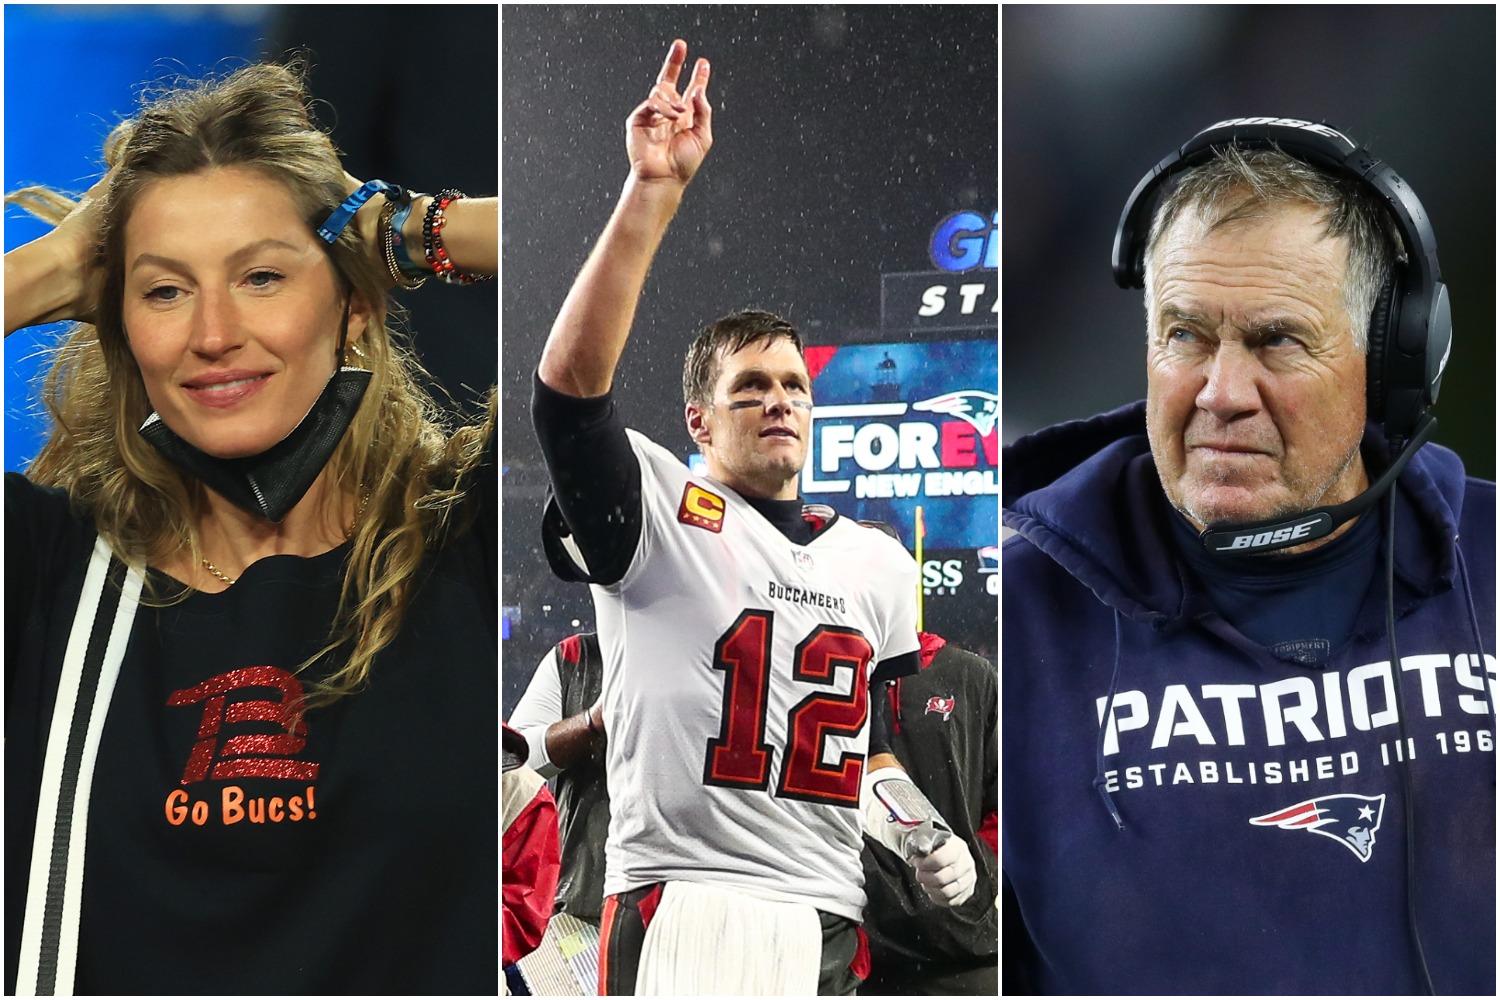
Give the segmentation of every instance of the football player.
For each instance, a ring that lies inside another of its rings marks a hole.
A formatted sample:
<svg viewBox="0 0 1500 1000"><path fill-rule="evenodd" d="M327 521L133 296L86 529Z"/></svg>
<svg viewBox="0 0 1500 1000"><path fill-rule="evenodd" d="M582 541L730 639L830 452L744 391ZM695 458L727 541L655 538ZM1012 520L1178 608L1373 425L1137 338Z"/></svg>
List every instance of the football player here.
<svg viewBox="0 0 1500 1000"><path fill-rule="evenodd" d="M604 663L601 710L611 800L601 950L600 993L851 993L863 969L861 824L913 863L931 897L955 905L973 893L975 863L960 838L930 836L938 819L888 753L869 759L869 682L916 671L915 563L898 542L798 498L797 482L807 454L812 408L811 383L798 332L782 318L753 310L710 324L689 349L684 368L686 429L706 460L707 476L694 476L672 452L623 427L610 390L645 277L687 186L712 144L708 61L700 59L680 92L688 47L674 41L654 88L626 122L630 175L614 212L561 308L544 349L534 386L533 415L554 490L543 537L555 572L592 585Z"/></svg>

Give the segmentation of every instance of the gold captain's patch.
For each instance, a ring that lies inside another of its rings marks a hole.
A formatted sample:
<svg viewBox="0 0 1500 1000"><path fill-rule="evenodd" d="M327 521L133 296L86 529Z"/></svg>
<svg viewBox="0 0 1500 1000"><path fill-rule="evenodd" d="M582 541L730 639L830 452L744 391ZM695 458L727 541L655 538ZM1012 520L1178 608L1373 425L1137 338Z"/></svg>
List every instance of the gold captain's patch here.
<svg viewBox="0 0 1500 1000"><path fill-rule="evenodd" d="M725 502L723 498L695 484L689 483L684 492L679 509L678 518L682 523L694 526L717 533L721 531L725 514Z"/></svg>

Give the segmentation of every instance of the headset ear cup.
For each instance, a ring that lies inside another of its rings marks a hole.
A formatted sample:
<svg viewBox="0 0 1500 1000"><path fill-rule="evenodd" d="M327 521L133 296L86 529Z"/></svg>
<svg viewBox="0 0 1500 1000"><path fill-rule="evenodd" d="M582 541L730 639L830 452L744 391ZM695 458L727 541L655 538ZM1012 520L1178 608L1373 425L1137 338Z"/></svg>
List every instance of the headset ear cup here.
<svg viewBox="0 0 1500 1000"><path fill-rule="evenodd" d="M1386 365L1389 345L1395 323L1400 317L1393 315L1395 292L1395 281L1393 275L1388 275L1378 293L1370 318L1367 336L1366 367L1367 397L1367 412L1369 419L1381 424L1385 419L1389 376Z"/></svg>

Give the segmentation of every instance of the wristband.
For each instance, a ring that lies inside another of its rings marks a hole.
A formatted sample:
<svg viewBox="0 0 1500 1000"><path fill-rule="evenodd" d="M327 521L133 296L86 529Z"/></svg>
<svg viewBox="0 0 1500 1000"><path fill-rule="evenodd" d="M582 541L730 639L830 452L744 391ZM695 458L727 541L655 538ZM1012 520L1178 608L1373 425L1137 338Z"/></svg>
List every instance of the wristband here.
<svg viewBox="0 0 1500 1000"><path fill-rule="evenodd" d="M386 204L381 216L379 229L384 260L389 274L399 287L410 289L421 287L428 277L426 270L417 268L407 256L400 230L411 209L414 194L398 186L393 186L386 194Z"/></svg>
<svg viewBox="0 0 1500 1000"><path fill-rule="evenodd" d="M866 833L893 852L909 861L912 857L931 853L951 836L951 830L932 804L910 779L905 771L895 767L885 767L866 772L862 781L861 810L864 816Z"/></svg>
<svg viewBox="0 0 1500 1000"><path fill-rule="evenodd" d="M426 268L417 264L410 258L403 233L405 223L412 210L415 198L422 195L410 193L408 199L394 210L391 222L391 233L392 251L396 265L407 278L425 280L428 272Z"/></svg>
<svg viewBox="0 0 1500 1000"><path fill-rule="evenodd" d="M392 186L381 180L369 180L344 199L344 200L316 230L317 235L330 245L335 242L361 207L376 193L390 190Z"/></svg>

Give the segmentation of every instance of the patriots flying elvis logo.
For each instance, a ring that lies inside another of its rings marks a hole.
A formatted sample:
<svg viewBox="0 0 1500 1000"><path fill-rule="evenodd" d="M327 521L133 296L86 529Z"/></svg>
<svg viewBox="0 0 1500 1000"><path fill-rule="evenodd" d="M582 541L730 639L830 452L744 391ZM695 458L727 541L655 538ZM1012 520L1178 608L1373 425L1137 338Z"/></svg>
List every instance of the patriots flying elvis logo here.
<svg viewBox="0 0 1500 1000"><path fill-rule="evenodd" d="M1252 825L1277 827L1287 830L1301 830L1322 835L1343 844L1364 863L1370 859L1378 830L1382 821L1386 795L1371 796L1346 793L1318 797L1294 805L1286 809L1250 819Z"/></svg>
<svg viewBox="0 0 1500 1000"><path fill-rule="evenodd" d="M951 392L913 403L912 410L939 413L959 418L974 426L980 435L988 435L994 428L998 419L999 398L995 393L972 389Z"/></svg>

